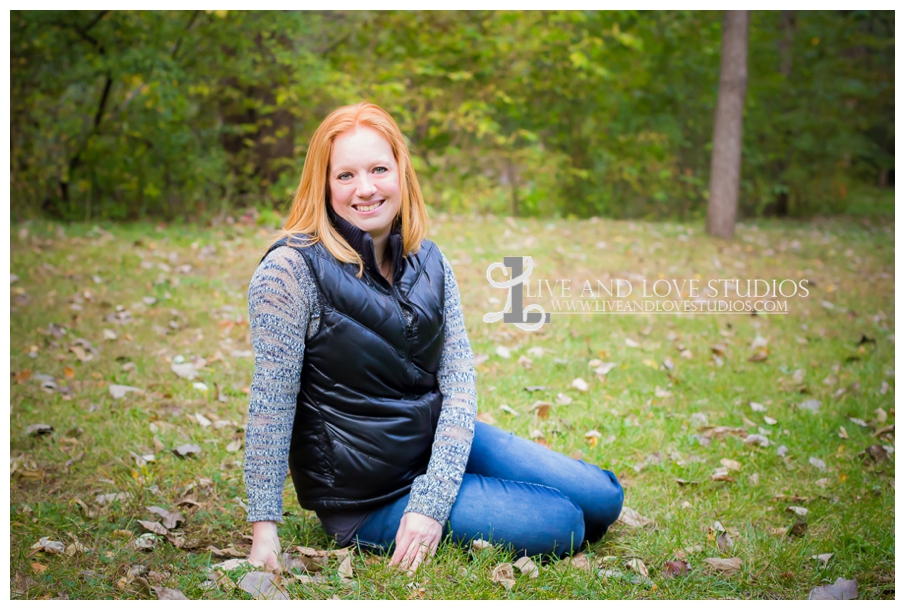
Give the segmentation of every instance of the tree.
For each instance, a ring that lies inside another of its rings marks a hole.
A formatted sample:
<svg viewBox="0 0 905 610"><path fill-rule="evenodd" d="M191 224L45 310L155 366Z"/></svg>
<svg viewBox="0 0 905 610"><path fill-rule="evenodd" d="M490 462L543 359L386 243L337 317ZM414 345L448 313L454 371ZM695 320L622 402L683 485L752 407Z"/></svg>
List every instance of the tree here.
<svg viewBox="0 0 905 610"><path fill-rule="evenodd" d="M749 11L726 11L724 19L719 89L715 121L711 165L710 188L706 229L709 234L724 238L733 238L740 184L743 116L745 96L747 85L747 56Z"/></svg>

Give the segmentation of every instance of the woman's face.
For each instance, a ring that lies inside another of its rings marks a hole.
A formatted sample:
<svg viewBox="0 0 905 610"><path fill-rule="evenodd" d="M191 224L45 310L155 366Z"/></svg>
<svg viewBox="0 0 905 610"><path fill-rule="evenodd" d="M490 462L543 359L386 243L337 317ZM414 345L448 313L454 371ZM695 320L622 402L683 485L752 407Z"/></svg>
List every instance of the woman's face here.
<svg viewBox="0 0 905 610"><path fill-rule="evenodd" d="M375 243L386 239L401 206L400 183L398 167L389 142L377 131L369 127L359 126L336 137L331 154L328 181L331 205L335 213L363 231L370 233Z"/></svg>

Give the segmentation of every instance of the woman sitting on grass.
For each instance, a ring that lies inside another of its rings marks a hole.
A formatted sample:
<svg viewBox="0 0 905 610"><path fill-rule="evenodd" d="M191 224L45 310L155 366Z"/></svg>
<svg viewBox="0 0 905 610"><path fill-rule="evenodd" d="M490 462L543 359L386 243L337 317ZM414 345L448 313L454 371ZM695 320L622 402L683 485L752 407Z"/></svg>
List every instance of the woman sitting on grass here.
<svg viewBox="0 0 905 610"><path fill-rule="evenodd" d="M447 538L460 545L476 538L512 546L520 554L565 554L601 537L620 514L624 493L614 474L475 420L477 405L473 360L453 270L437 246L427 239L428 217L408 150L395 120L377 105L361 103L336 109L320 125L312 138L283 237L271 246L249 284L249 311L255 362L246 435L245 481L254 536L250 560L277 569L281 553L276 524L282 520L282 494L288 465L301 507L315 511L327 533L342 547L352 543L385 552L395 546L391 563L413 571Z"/></svg>

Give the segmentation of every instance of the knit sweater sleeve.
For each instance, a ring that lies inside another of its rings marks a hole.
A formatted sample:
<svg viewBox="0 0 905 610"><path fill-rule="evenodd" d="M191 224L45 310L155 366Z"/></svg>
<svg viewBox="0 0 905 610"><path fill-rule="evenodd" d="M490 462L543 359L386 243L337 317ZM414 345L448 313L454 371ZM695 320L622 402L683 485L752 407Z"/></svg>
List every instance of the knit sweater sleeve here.
<svg viewBox="0 0 905 610"><path fill-rule="evenodd" d="M441 254L445 272L445 333L438 373L438 384L442 397L442 405L427 472L415 479L411 489L409 502L404 512L418 512L445 524L459 491L472 443L477 409L476 378L473 363L473 355L466 331L457 282L447 259Z"/></svg>
<svg viewBox="0 0 905 610"><path fill-rule="evenodd" d="M283 247L272 251L257 269L250 283L248 296L250 329L255 358L246 431L244 477L248 501L247 521L282 521L282 498L288 467L288 457L304 355L306 332L319 321L311 315L317 315L315 287L302 255L291 248Z"/></svg>

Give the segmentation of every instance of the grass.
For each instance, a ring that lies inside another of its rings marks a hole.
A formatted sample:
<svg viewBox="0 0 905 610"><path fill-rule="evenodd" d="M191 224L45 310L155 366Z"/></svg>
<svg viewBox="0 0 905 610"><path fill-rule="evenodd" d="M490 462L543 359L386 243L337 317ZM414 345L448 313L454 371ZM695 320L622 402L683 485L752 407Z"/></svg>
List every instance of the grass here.
<svg viewBox="0 0 905 610"><path fill-rule="evenodd" d="M525 437L538 430L551 448L613 470L626 487L626 505L656 522L649 528L615 524L605 538L584 551L594 569L583 570L562 562L545 563L536 580L520 574L510 590L491 580L492 568L513 558L500 548L465 552L444 544L434 561L412 578L395 572L382 560L354 555L354 579L343 580L332 560L314 584L288 583L292 598L750 598L769 599L806 598L810 589L841 577L857 579L861 598L894 598L894 458L877 462L862 452L871 445L895 445L891 433L877 438L873 432L894 422L894 223L840 219L801 223L760 222L742 225L734 242L711 241L697 226L638 222L440 218L431 233L455 267L473 351L488 357L477 366L480 418ZM180 589L190 598L227 599L249 597L239 589L206 585L206 568L219 560L207 547L249 549L251 529L243 510L242 451L229 452L228 445L242 438L253 365L247 320L246 287L269 235L255 226L190 227L56 225L37 222L12 227L11 274L11 413L10 585L12 598L147 598L149 583ZM532 255L536 265L532 279L625 277L810 279L811 296L789 300L790 315L560 315L536 334L482 321L483 314L501 309L506 295L486 282L486 268L506 255ZM296 545L331 549L315 515L299 508L287 481L281 537L285 551ZM162 539L148 552L132 547L152 504L173 510L185 498L179 548ZM705 426L727 426L765 435L771 444L762 448L730 433L704 445L694 436ZM176 357L207 359L200 378L204 392L169 369ZM45 536L69 545L77 541L91 550L70 555L33 552L32 545ZM661 575L662 565L688 546L689 574L670 579ZM742 569L734 574L712 573L703 559L711 557L740 558ZM807 532L795 538L781 533L798 519L787 506L807 507ZM766 361L750 362L751 344L758 335L768 340ZM739 462L729 481L710 480L723 459ZM170 449L187 442L201 446L201 454L180 459ZM588 363L594 358L619 365L603 377L595 376ZM713 528L719 520L735 544L720 549ZM552 401L549 417L539 420L530 410L536 400ZM131 385L142 390L114 400L109 384ZM517 361L533 346L550 350L527 365ZM639 558L651 572L645 580L624 566ZM50 435L29 435L28 427L39 422L54 427ZM810 398L822 403L816 414L795 406ZM577 376L591 384L586 394L570 387ZM53 376L57 388L43 388L38 374ZM714 344L723 345L722 367L712 358ZM122 497L100 505L98 495L122 492ZM203 428L193 416L198 412L216 424ZM512 350L509 360L496 355L498 345ZM601 433L595 446L584 435L592 429ZM560 392L574 399L566 406L555 401ZM672 373L661 365L668 356L676 365ZM812 556L833 553L825 566ZM766 412L752 411L749 402L764 404ZM809 458L824 460L825 471L813 466ZM598 577L598 567L621 571ZM679 343L692 353L680 358Z"/></svg>

